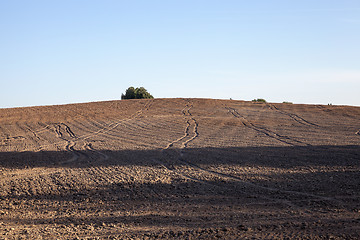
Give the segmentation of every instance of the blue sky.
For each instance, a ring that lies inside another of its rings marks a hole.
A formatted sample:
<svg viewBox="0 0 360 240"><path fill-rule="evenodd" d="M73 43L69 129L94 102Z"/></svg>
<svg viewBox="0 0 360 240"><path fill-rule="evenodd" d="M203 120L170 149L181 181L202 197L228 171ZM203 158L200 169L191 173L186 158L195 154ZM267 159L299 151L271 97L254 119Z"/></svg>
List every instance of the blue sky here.
<svg viewBox="0 0 360 240"><path fill-rule="evenodd" d="M0 1L0 107L10 107L61 104L118 99L128 86L144 86L156 97L192 97L249 100L262 97L271 102L289 101L299 103L360 105L360 1L333 0L272 1L264 0L252 1L186 0L170 1L166 0L100 1L81 0L61 1Z"/></svg>

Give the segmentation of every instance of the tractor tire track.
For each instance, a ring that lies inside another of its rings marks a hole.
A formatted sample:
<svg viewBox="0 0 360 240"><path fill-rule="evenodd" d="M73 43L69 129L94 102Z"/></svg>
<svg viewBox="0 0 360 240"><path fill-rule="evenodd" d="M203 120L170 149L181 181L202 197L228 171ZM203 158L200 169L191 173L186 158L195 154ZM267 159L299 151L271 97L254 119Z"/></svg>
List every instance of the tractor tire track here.
<svg viewBox="0 0 360 240"><path fill-rule="evenodd" d="M29 124L25 123L22 124L24 125L20 125L20 123L16 123L16 126L24 132L27 137L25 138L33 142L33 146L24 146L23 152L24 151L35 151L37 152L42 150L43 148L43 144L42 146L41 141L49 141L44 138L40 137L40 136L36 131L32 130L31 126Z"/></svg>
<svg viewBox="0 0 360 240"><path fill-rule="evenodd" d="M272 192L280 192L284 194L290 194L313 198L326 201L334 202L338 204L343 205L343 202L333 198L320 196L318 195L307 193L297 191L287 190L283 190L275 188L269 187L260 186L256 184L252 183L246 182L239 178L238 177L203 168L193 163L187 161L183 159L183 161L199 169L221 176L229 178L233 180L239 181L249 186L254 187ZM233 116L242 120L243 125L247 127L263 133L268 136L277 139L277 140L288 144L293 145L293 144L281 139L283 136L277 134L270 131L266 129L255 126L237 112L237 110L229 107L225 107ZM293 139L291 139L287 137L284 138L294 141ZM274 134L274 136L267 133L270 132ZM295 140L295 141L300 143L305 144L299 141ZM310 146L312 145L307 144L305 145Z"/></svg>
<svg viewBox="0 0 360 240"><path fill-rule="evenodd" d="M276 188L261 186L254 183L249 182L245 181L238 177L232 175L219 172L212 170L206 169L198 165L185 160L183 151L180 151L180 156L179 160L187 165L210 174L216 175L219 177L227 178L240 183L249 187L255 188L273 193L274 192L278 193L280 192L284 194L284 195L288 195L290 194L319 200L333 202L338 204L342 206L344 204L340 200L328 197L325 197L313 194L296 191L288 190L284 190ZM291 207L295 207L294 206L291 202L285 200L281 200L269 198L266 199L270 200L278 202L278 203L285 204ZM195 128L194 129L194 136L196 135ZM264 198L264 195L260 197Z"/></svg>
<svg viewBox="0 0 360 240"><path fill-rule="evenodd" d="M181 137L169 143L164 149L168 149L174 145L174 144L179 142L185 138L189 136L189 132L190 124L189 119L186 123L186 127L184 133L185 134Z"/></svg>
<svg viewBox="0 0 360 240"><path fill-rule="evenodd" d="M167 150L175 144L173 143L181 142L181 147L175 152L179 155L174 159L191 168L205 173L210 175L214 175L218 177L232 180L245 186L251 187L273 192L274 191L278 191L278 189L275 189L259 186L255 184L244 181L239 178L227 174L221 173L203 168L195 164L188 161L184 159L185 151L184 151L187 147L188 143L194 140L199 136L198 129L198 123L194 117L193 118L190 110L193 106L187 106L182 110L183 116L191 116L186 122L186 127L184 132L184 136L172 142L166 147L163 150L163 155L166 155L164 150ZM177 170L170 163L170 166L162 161L153 159L153 160L169 171L173 172L187 179L209 186L218 188L223 189L224 187L215 183L211 183L189 175ZM270 198L261 195L256 196L267 201L267 202L263 204L275 203L288 206L294 208L295 206L290 201ZM189 130L192 125L192 136L185 141L180 142L190 135ZM226 189L233 191L233 188L225 187ZM169 157L168 155L164 157Z"/></svg>
<svg viewBox="0 0 360 240"><path fill-rule="evenodd" d="M184 136L172 142L165 148L162 150L166 150L174 145L174 143L181 142L181 146L180 149L176 149L178 155L176 160L189 167L208 174L223 178L225 177L229 179L234 180L237 182L240 182L238 178L224 174L209 170L203 168L184 159L184 149L186 149L189 142L193 141L195 139L199 136L198 129L198 124L196 120L192 115L190 110L193 106L187 106L182 110L183 116L191 116L191 118L187 119L186 123L186 127L184 132ZM217 184L208 182L195 177L190 176L182 172L177 171L172 165L168 166L163 162L158 160L154 160L159 164L168 170L180 175L190 180L206 185L222 189L224 187ZM284 204L291 207L295 207L291 203L285 200L279 200L265 197L259 195L258 197L268 201L266 204L273 202L280 204ZM192 125L192 136L185 141L180 142L190 135L189 130ZM250 184L251 187L258 186L254 184ZM241 180L241 183L248 183L245 182ZM228 190L234 190L229 188L228 188Z"/></svg>
<svg viewBox="0 0 360 240"><path fill-rule="evenodd" d="M198 125L199 125L197 121L196 122L195 118L190 118L190 121L192 121L192 124L190 122L188 126L192 125L193 126L193 128L192 132L193 136L189 139L182 143L182 149L187 148L187 145L192 141L199 136L198 129Z"/></svg>
<svg viewBox="0 0 360 240"><path fill-rule="evenodd" d="M72 157L69 159L64 161L58 162L61 164L66 164L71 163L76 161L82 156L88 157L86 154L79 151L75 150L76 142L76 136L70 128L69 126L64 123L60 123L56 124L50 125L47 128L53 131L55 133L56 137L66 142L65 147L64 145L64 150L71 153ZM64 131L67 135L66 137L62 130L63 129L64 129Z"/></svg>
<svg viewBox="0 0 360 240"><path fill-rule="evenodd" d="M19 135L20 136L8 136L0 140L3 142L9 142L17 140L23 140L27 139L23 136Z"/></svg>
<svg viewBox="0 0 360 240"><path fill-rule="evenodd" d="M134 139L139 137L152 139L155 137L153 131L157 129L165 129L172 130L167 128L168 126L174 124L173 121L160 122L148 120L144 118L140 118L135 121L130 121L124 122L120 124L121 128L113 129L110 131L103 134L110 139L115 140L119 140L123 141L125 140L124 136L127 136L127 132L134 136ZM74 120L75 124L74 127L86 135L91 135L94 131L89 130L92 128L100 128L95 124L91 121L87 120L87 123L81 122ZM131 119L134 120L136 119Z"/></svg>
<svg viewBox="0 0 360 240"><path fill-rule="evenodd" d="M65 150L71 153L72 153L72 157L70 159L63 161L59 162L59 164L66 164L71 163L76 161L80 158L81 154L74 149L74 146L77 144L73 141L68 141L68 142L65 147Z"/></svg>
<svg viewBox="0 0 360 240"><path fill-rule="evenodd" d="M70 128L69 126L64 123L61 123L61 126L62 124L65 128L66 133L72 138L76 138L76 136Z"/></svg>
<svg viewBox="0 0 360 240"><path fill-rule="evenodd" d="M300 124L307 126L319 127L319 125L318 125L306 120L298 115L293 113L289 113L285 111L279 109L274 105L270 104L268 105L271 110L274 110L284 115L288 116L292 119Z"/></svg>
<svg viewBox="0 0 360 240"><path fill-rule="evenodd" d="M50 126L49 124L46 124L39 122L36 123L40 126L40 129L36 130L33 130L27 123L26 125L32 133L38 136L38 134L43 133L48 131Z"/></svg>
<svg viewBox="0 0 360 240"><path fill-rule="evenodd" d="M190 119L191 121L192 119L193 123L192 137L182 143L182 147L180 150L180 155L178 159L179 161L188 166L193 168L194 169L199 170L211 175L215 175L218 177L224 178L225 177L235 181L238 182L242 183L244 185L249 185L248 183L238 178L225 174L203 168L186 160L185 161L184 154L185 154L184 149L186 149L189 142L193 141L195 139L199 136L198 129L199 124L198 123L195 118L191 117ZM269 202L275 202L279 204L283 204L287 205L291 207L295 207L291 203L285 200L280 200L264 197L266 196L259 196L261 195L257 196L260 197L265 200ZM205 181L195 178L190 178L195 181L198 181L204 184L221 188L223 187L213 183L209 183ZM190 110L192 107L191 105L186 111L187 114L183 114L188 116L192 116ZM249 186L253 187L258 185L253 184L255 185L251 185ZM234 190L229 188L228 188L230 190Z"/></svg>
<svg viewBox="0 0 360 240"><path fill-rule="evenodd" d="M37 152L41 151L45 148L50 146L54 146L60 151L63 149L59 146L60 144L61 146L62 142L52 142L41 135L41 133L50 132L48 131L52 132L56 130L51 128L51 125L48 124L44 126L43 127L42 124L43 123L38 122L39 125L42 126L42 127L42 129L38 131L34 131L30 125L29 124L25 124L25 127L34 137L35 138L38 145L35 149L32 149L32 151L36 151ZM42 142L47 142L47 144L43 144Z"/></svg>
<svg viewBox="0 0 360 240"><path fill-rule="evenodd" d="M193 107L188 104L181 110L183 117L184 115L186 122L186 126L184 130L184 135L181 137L171 142L165 147L161 150L162 154L162 160L152 159L153 161L161 166L167 170L181 176L186 179L208 185L213 187L214 185L200 179L191 176L182 172L177 171L173 164L181 159L180 158L183 154L181 150L187 147L187 143L193 140L198 136L197 129L197 123L193 117L189 118L185 117L192 116L192 115L189 110ZM194 135L190 137L190 127L193 126L193 133ZM175 156L171 155L170 150L174 150ZM169 162L169 158L174 158L174 162ZM185 141L182 141L187 138L190 138ZM175 147L179 144L178 148Z"/></svg>
<svg viewBox="0 0 360 240"><path fill-rule="evenodd" d="M240 119L242 124L246 127L258 132L283 143L293 146L299 146L297 145L307 146L311 146L311 145L287 136L283 136L268 129L261 127L255 125L249 121L244 117L235 109L230 107L226 107L227 110L236 118Z"/></svg>
<svg viewBox="0 0 360 240"><path fill-rule="evenodd" d="M102 134L108 140L113 140L118 142L122 144L124 143L128 143L139 144L138 141L139 137L143 137L144 134L138 133L135 130L134 134L129 134L129 132L124 130L122 127L120 132L116 129L113 129L109 131ZM88 126L78 122L76 122L75 127L75 128L81 132L85 132L85 135L82 135L85 136L89 136L90 134L91 136L94 131L88 130L89 128ZM85 141L92 142L104 142L104 140L95 140L95 138L90 140L88 137ZM149 139L154 139L154 137L149 134L147 134ZM132 139L129 135L133 136ZM80 138L79 136L80 141L82 138L82 136ZM126 126L124 125L118 125L121 126ZM124 136L125 134L126 138Z"/></svg>
<svg viewBox="0 0 360 240"><path fill-rule="evenodd" d="M77 139L75 140L77 141L81 140L85 142L83 148L88 151L96 153L104 160L108 160L109 156L99 151L93 149L91 143L86 142L86 140L90 138L101 134L105 134L119 126L122 122L125 122L122 120L111 124L106 128L101 129L97 131L90 135L80 137L76 137L76 136L70 128L70 127L63 123L62 124L65 128L66 133L68 134L71 139ZM74 147L77 143L75 141L63 139L69 142L68 143L66 147L65 147L67 151L69 151L73 153L73 157L65 163L70 163L75 161L79 159L81 155L85 155L86 158L90 158L88 155L75 150ZM148 110L153 101L149 101L145 104L144 109L142 109L141 109L124 121L128 121L139 116L143 113L144 110ZM59 129L60 135L61 133Z"/></svg>
<svg viewBox="0 0 360 240"><path fill-rule="evenodd" d="M101 128L95 132L91 131L91 132L83 136L77 137L68 125L64 123L52 123L48 124L38 123L43 128L37 131L31 131L38 136L39 133L42 133L47 131L54 132L57 138L63 140L59 142L50 142L48 139L49 144L41 145L37 148L40 150L46 147L51 146L56 146L60 150L59 145L60 147L65 140L67 143L64 148L64 150L72 152L73 156L71 161L76 161L73 159L78 159L81 155L85 155L80 152L76 152L74 148L76 144L76 141L84 140L85 141L90 138L99 135L106 135L110 131L118 127L121 123L129 121L138 117L145 111L149 110L149 109L153 102L153 100L149 100L144 106L144 108L139 110L130 116L129 118L118 121L112 123L107 126ZM62 128L63 127L68 136L66 139L63 135ZM69 136L71 140L67 139Z"/></svg>
<svg viewBox="0 0 360 240"><path fill-rule="evenodd" d="M29 125L30 124L25 123L25 127L27 130L28 131L33 135L36 140L40 141L41 139L35 131L33 131Z"/></svg>
<svg viewBox="0 0 360 240"><path fill-rule="evenodd" d="M103 160L108 160L110 157L107 155L101 152L94 149L93 148L91 143L85 143L84 148L85 149L89 151L93 152L99 155L100 155L100 159Z"/></svg>
<svg viewBox="0 0 360 240"><path fill-rule="evenodd" d="M135 113L130 116L129 118L120 120L121 121L117 121L111 124L107 127L99 130L93 133L86 136L83 136L79 139L87 140L85 139L99 135L105 134L114 129L118 127L121 123L129 121L138 117L145 111L149 110L149 108L151 105L153 101L152 99L145 104L144 109L141 109Z"/></svg>

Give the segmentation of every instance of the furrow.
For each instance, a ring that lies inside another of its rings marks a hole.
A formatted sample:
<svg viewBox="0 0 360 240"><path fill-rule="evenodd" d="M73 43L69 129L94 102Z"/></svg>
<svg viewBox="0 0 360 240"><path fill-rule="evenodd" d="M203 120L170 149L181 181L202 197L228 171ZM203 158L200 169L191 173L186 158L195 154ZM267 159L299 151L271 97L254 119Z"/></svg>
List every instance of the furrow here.
<svg viewBox="0 0 360 240"><path fill-rule="evenodd" d="M109 156L101 152L94 149L93 148L91 143L85 143L85 147L83 147L87 150L97 153L99 156L100 154L100 159L103 160L108 160L109 158Z"/></svg>
<svg viewBox="0 0 360 240"><path fill-rule="evenodd" d="M229 107L227 107L228 111L235 117L241 120L244 126L256 131L276 140L289 145L294 146L298 144L304 145L307 146L311 146L311 145L292 138L285 136L280 135L268 129L261 127L259 127L255 125L249 121L240 114L239 114L237 110Z"/></svg>
<svg viewBox="0 0 360 240"><path fill-rule="evenodd" d="M306 120L298 115L293 113L289 113L285 111L279 109L274 105L268 105L271 110L275 110L284 115L286 115L293 119L295 121L303 125L305 125L319 127L319 125L318 125Z"/></svg>
<svg viewBox="0 0 360 240"><path fill-rule="evenodd" d="M189 139L186 141L182 143L183 148L186 148L189 143L199 136L198 129L198 125L197 121L193 118L191 118L191 119L193 123L192 126L193 124L193 136ZM190 127L190 124L189 125Z"/></svg>

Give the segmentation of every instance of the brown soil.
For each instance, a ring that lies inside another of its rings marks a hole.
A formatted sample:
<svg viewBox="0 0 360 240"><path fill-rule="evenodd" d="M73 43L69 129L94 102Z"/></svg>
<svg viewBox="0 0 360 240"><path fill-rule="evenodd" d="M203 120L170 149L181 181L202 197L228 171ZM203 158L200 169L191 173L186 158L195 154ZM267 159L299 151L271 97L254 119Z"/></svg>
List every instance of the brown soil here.
<svg viewBox="0 0 360 240"><path fill-rule="evenodd" d="M278 239L360 239L360 107L254 103L228 100L186 99L156 99L152 100L127 100L56 106L0 109L0 239L158 239L237 239L241 238Z"/></svg>

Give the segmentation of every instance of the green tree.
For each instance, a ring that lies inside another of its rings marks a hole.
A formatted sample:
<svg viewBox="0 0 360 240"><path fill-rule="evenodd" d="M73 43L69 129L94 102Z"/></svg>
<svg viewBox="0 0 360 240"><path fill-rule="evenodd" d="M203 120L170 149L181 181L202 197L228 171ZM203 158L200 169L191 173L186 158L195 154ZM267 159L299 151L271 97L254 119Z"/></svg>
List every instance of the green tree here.
<svg viewBox="0 0 360 240"><path fill-rule="evenodd" d="M136 98L139 99L150 99L154 97L143 87L139 87L141 88L138 88L135 90L136 94Z"/></svg>
<svg viewBox="0 0 360 240"><path fill-rule="evenodd" d="M253 99L252 102L257 102L264 103L268 102L264 99L260 98L256 99Z"/></svg>
<svg viewBox="0 0 360 240"><path fill-rule="evenodd" d="M134 87L129 87L125 92L125 94L122 94L121 99L135 99L136 96L135 89Z"/></svg>
<svg viewBox="0 0 360 240"><path fill-rule="evenodd" d="M150 99L155 98L143 87L136 88L132 87L130 87L124 92L126 93L121 95L121 99Z"/></svg>

